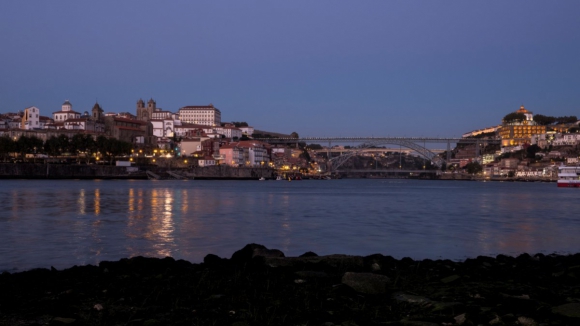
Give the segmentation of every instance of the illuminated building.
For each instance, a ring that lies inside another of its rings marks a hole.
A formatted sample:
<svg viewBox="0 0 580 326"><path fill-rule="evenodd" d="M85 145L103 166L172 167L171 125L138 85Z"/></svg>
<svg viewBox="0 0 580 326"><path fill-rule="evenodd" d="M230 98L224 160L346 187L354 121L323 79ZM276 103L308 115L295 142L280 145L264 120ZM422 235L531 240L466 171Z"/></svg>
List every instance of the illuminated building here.
<svg viewBox="0 0 580 326"><path fill-rule="evenodd" d="M526 143L530 145L532 135L542 134L546 134L546 127L537 124L533 119L533 112L527 111L523 105L514 113L522 113L525 117L525 119L521 121L517 120L507 121L503 121L502 126L499 131L502 147L522 145Z"/></svg>

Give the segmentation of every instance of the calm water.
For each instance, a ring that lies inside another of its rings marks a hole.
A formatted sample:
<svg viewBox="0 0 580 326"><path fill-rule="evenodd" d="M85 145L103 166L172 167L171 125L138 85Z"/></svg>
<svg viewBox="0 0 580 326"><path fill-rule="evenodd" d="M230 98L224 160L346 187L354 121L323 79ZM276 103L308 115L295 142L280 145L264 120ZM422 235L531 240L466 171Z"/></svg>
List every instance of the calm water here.
<svg viewBox="0 0 580 326"><path fill-rule="evenodd" d="M159 257L171 256L199 263L208 252L229 258L233 252L252 242L281 250L288 256L296 256L310 250L322 255L336 253L363 255L380 253L398 258L447 258L457 260L484 255L531 253L570 253L580 251L580 190L557 188L554 183L518 183L363 179L358 180L298 181L88 181L0 180L0 270L14 271L53 266L59 269L81 264L95 264L103 260L112 260L139 255Z"/></svg>

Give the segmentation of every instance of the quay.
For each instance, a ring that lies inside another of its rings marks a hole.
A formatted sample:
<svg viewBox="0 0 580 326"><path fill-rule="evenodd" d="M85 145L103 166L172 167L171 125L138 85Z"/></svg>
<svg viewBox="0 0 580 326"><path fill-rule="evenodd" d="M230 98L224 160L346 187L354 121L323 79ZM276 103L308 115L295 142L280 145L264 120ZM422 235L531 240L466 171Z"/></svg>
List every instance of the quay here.
<svg viewBox="0 0 580 326"><path fill-rule="evenodd" d="M275 170L270 168L262 167L232 167L224 165L222 166L200 167L188 167L174 168L151 166L124 166L102 165L70 164L8 163L0 163L0 179L124 179L131 180L162 179L235 180L256 180L262 177L269 179L275 178Z"/></svg>

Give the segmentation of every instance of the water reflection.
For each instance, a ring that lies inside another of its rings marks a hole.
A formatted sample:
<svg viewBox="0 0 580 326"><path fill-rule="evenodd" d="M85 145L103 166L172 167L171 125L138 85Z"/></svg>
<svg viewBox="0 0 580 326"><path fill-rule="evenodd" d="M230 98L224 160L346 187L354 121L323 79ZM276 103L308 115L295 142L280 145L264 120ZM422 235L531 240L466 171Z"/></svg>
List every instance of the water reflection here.
<svg viewBox="0 0 580 326"><path fill-rule="evenodd" d="M94 211L95 215L99 215L101 211L101 204L100 199L101 201L100 194L100 189L96 188L94 192Z"/></svg>
<svg viewBox="0 0 580 326"><path fill-rule="evenodd" d="M80 215L84 215L86 214L85 189L80 189L78 200L77 199L79 213Z"/></svg>
<svg viewBox="0 0 580 326"><path fill-rule="evenodd" d="M80 263L94 263L138 255L161 257L170 256L200 262L208 252L227 257L246 244L254 242L282 250L288 255L298 255L310 250L322 254L340 253L355 254L383 253L397 257L462 259L479 255L573 251L580 247L580 239L575 236L580 230L580 220L568 213L579 209L574 193L561 191L552 184L448 183L403 181L395 183L382 183L371 180L338 180L334 182L309 181L288 183L274 182L152 182L144 181L124 182L62 181L54 188L54 182L2 180L0 191L0 269L58 266L66 267Z"/></svg>

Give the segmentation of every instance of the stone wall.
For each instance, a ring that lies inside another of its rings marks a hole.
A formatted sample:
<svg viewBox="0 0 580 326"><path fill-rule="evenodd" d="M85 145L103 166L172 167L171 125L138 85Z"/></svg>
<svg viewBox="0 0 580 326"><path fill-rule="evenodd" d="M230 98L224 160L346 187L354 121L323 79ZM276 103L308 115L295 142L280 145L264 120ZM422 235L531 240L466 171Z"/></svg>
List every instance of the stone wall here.
<svg viewBox="0 0 580 326"><path fill-rule="evenodd" d="M225 165L217 165L219 166L201 167L194 167L188 170L188 175L195 178L202 179L256 179L263 177L267 179L274 178L274 170L270 168L254 167L232 167Z"/></svg>
<svg viewBox="0 0 580 326"><path fill-rule="evenodd" d="M105 165L84 165L62 164L44 164L22 163L13 164L13 163L0 164L0 178L7 179L145 179L146 175L142 172L128 172L127 167L121 167Z"/></svg>

